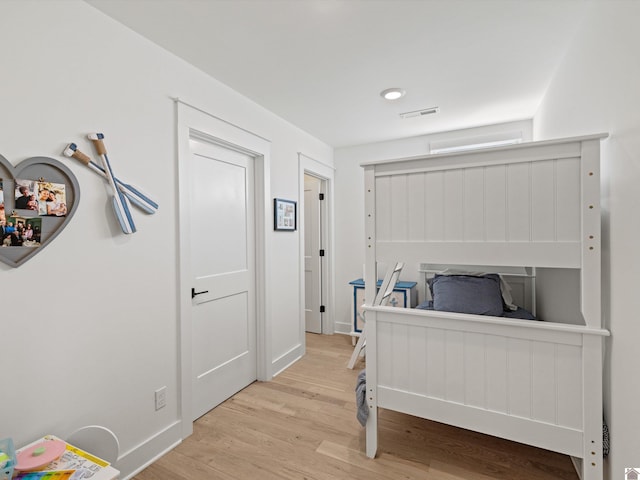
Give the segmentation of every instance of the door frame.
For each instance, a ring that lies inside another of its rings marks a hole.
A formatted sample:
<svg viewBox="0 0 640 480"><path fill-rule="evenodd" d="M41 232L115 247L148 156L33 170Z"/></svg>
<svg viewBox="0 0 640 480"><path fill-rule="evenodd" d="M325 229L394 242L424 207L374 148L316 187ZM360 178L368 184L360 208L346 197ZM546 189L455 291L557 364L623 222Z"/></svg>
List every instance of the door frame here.
<svg viewBox="0 0 640 480"><path fill-rule="evenodd" d="M180 386L178 412L181 424L181 434L183 439L193 434L192 405L192 349L191 286L192 280L190 242L188 237L190 229L189 191L191 150L188 141L193 138L205 141L249 155L254 158L255 240L255 277L257 379L263 381L270 380L273 376L271 366L271 345L270 290L267 280L270 276L271 266L267 253L270 249L269 220L271 214L270 195L270 141L253 133L179 100L175 98L178 188L178 277L179 342L178 346L179 378L178 385Z"/></svg>
<svg viewBox="0 0 640 480"><path fill-rule="evenodd" d="M302 204L299 211L304 213L304 177L306 173L319 179L323 182L325 197L325 208L321 210L321 220L324 227L322 234L322 243L325 247L325 255L322 260L323 276L322 280L323 300L325 304L325 311L322 317L322 334L333 334L335 330L335 318L334 261L335 257L334 242L334 191L334 178L335 168L306 155L298 151L299 179L299 192L298 196ZM305 346L305 301L304 234L304 222L299 222L300 228L299 242L300 260L300 266L299 279L301 287L300 302L301 334L301 344Z"/></svg>

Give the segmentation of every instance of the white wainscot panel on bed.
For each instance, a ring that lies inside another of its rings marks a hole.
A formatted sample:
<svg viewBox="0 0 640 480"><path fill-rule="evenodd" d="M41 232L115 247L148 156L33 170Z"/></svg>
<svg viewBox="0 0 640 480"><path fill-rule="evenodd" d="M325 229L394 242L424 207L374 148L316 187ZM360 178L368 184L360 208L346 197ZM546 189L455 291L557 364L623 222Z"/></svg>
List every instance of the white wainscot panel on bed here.
<svg viewBox="0 0 640 480"><path fill-rule="evenodd" d="M432 398L578 430L582 429L582 375L581 348L578 336L570 335L564 340L557 332L541 332L538 336L542 339L508 338L500 334L492 334L461 330L459 323L454 330L442 328L378 321L377 331L378 381L379 387L415 393L420 396ZM546 336L560 338L560 343L542 340Z"/></svg>
<svg viewBox="0 0 640 480"><path fill-rule="evenodd" d="M482 243L500 248L504 245L539 243L541 248L566 241L566 248L560 256L572 252L567 262L575 266L579 263L580 225L580 158L571 157L504 164L450 168L445 170L377 175L375 180L376 238L380 244L400 242L415 242L433 247L434 243Z"/></svg>

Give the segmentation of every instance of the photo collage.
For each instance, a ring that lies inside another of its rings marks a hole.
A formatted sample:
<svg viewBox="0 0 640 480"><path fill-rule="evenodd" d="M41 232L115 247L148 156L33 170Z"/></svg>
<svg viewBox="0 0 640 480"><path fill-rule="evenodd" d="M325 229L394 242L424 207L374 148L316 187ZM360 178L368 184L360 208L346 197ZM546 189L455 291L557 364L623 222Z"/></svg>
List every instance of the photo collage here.
<svg viewBox="0 0 640 480"><path fill-rule="evenodd" d="M48 182L43 180L16 179L11 183L0 178L0 247L38 247L44 239L42 237L42 217L63 217L67 215L66 193L65 184ZM10 184L14 182L13 189Z"/></svg>

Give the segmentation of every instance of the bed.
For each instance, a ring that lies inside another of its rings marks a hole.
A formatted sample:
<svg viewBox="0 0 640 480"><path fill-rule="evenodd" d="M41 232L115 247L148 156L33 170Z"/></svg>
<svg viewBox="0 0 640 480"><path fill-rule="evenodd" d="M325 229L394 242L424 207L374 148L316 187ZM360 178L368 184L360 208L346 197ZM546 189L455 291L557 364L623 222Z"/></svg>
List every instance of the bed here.
<svg viewBox="0 0 640 480"><path fill-rule="evenodd" d="M610 333L603 328L601 315L600 144L606 133L479 150L364 163L365 191L365 299L376 298L375 286L387 266L404 263L401 279L423 278L419 302L427 300L427 276L451 266L514 278L510 283L520 301L539 321L485 314L366 305L366 402L370 413L366 421L366 454L373 459L378 449L378 407L397 411L570 455L582 480L602 480L603 444L602 383L603 341Z"/></svg>

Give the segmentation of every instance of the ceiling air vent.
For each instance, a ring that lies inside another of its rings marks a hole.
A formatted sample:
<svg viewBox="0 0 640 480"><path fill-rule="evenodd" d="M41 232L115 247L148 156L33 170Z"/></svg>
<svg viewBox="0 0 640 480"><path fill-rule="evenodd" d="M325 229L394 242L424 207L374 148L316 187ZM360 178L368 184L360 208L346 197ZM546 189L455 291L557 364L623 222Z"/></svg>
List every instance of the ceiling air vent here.
<svg viewBox="0 0 640 480"><path fill-rule="evenodd" d="M403 119L417 117L433 114L438 113L439 111L439 107L432 107L430 108L429 108L413 111L401 113L398 115Z"/></svg>

